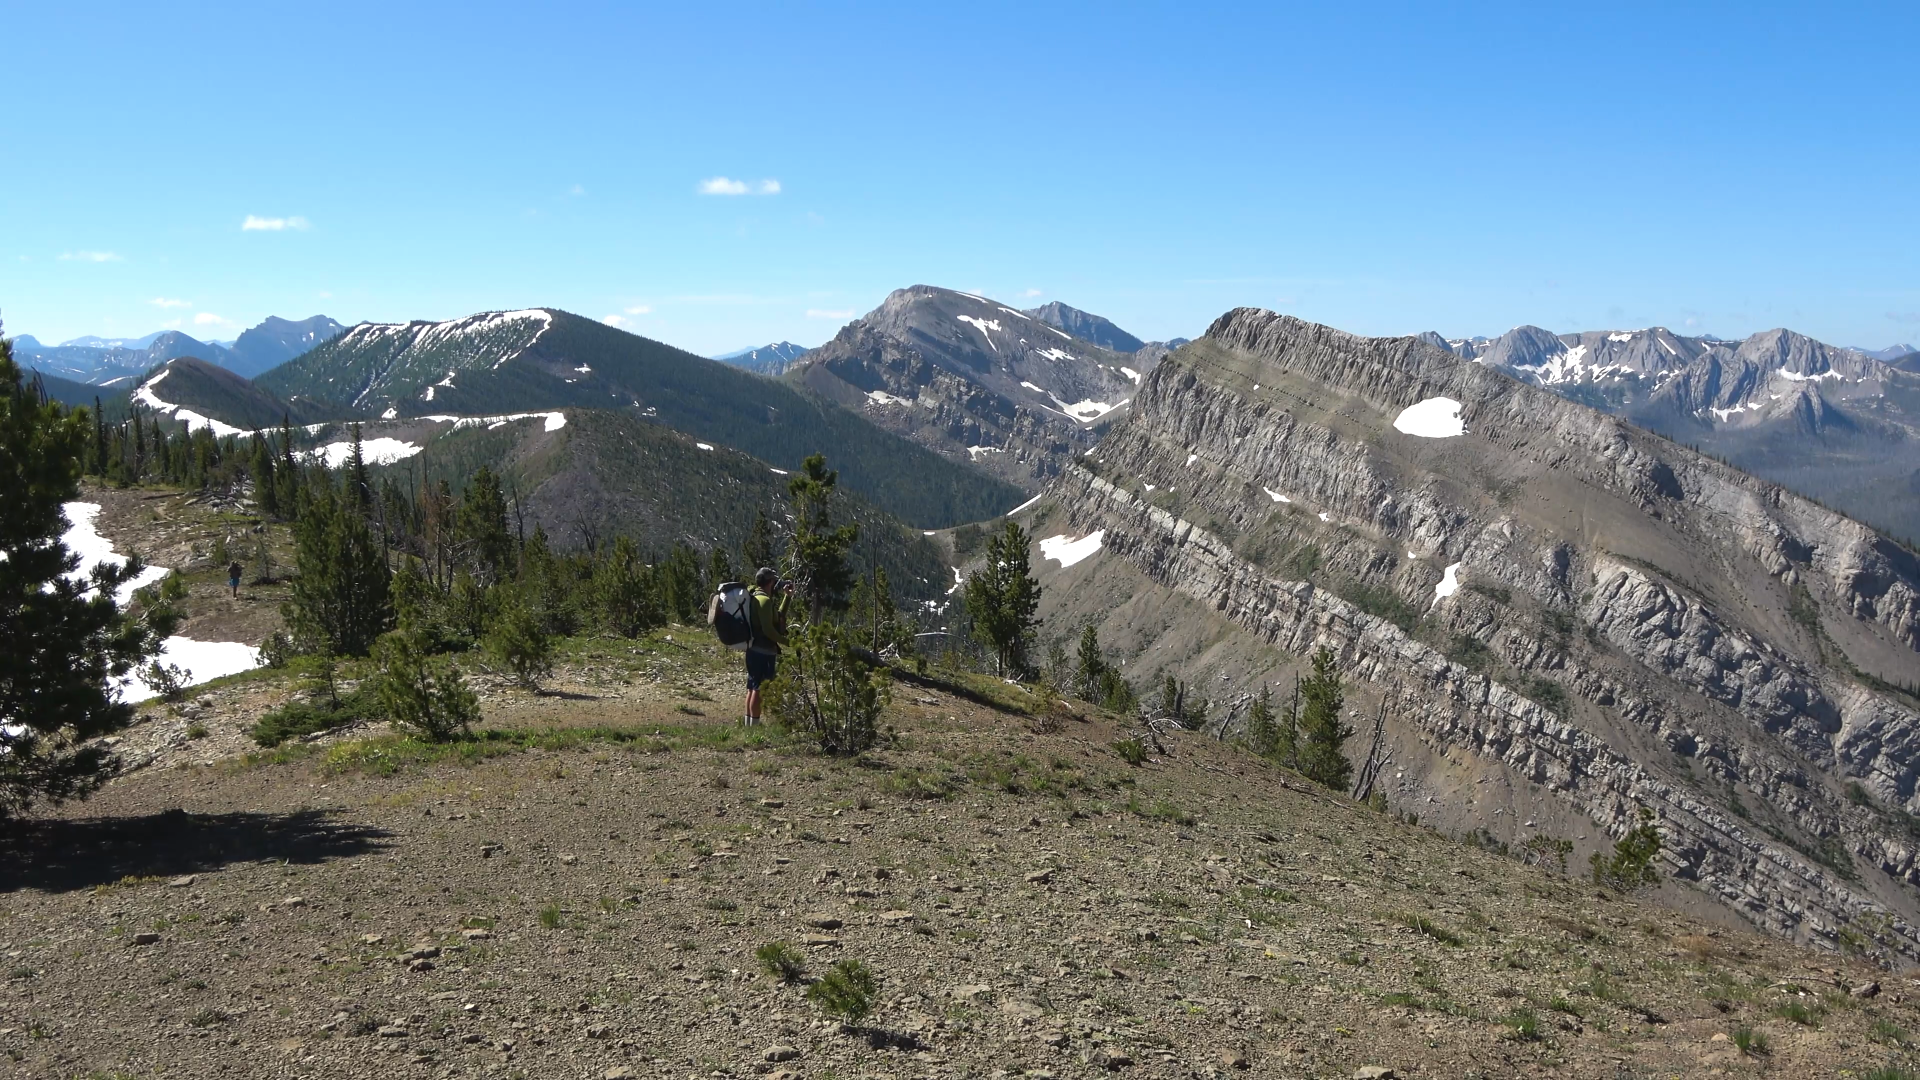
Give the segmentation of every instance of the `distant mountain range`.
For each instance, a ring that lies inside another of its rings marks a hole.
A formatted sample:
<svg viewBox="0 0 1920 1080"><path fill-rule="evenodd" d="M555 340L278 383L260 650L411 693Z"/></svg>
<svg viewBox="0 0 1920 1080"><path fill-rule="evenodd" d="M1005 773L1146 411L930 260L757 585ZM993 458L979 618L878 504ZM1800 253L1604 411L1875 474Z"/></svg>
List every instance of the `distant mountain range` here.
<svg viewBox="0 0 1920 1080"><path fill-rule="evenodd" d="M1446 340L1428 333L1423 340L1724 459L1749 472L1818 499L1858 519L1906 537L1920 536L1920 365L1887 362L1861 350L1831 346L1782 328L1734 341L1678 335L1665 328L1557 334L1524 325L1498 337Z"/></svg>
<svg viewBox="0 0 1920 1080"><path fill-rule="evenodd" d="M135 338L111 339L88 336L48 346L27 334L15 339L15 356L23 366L66 381L121 389L157 365L183 356L200 359L250 378L291 359L346 328L327 316L314 316L298 322L272 317L242 333L234 342L201 341L178 331L163 331Z"/></svg>
<svg viewBox="0 0 1920 1080"><path fill-rule="evenodd" d="M807 349L789 342L783 341L759 347L744 349L711 358L760 374L772 376L781 374L796 360L805 353Z"/></svg>

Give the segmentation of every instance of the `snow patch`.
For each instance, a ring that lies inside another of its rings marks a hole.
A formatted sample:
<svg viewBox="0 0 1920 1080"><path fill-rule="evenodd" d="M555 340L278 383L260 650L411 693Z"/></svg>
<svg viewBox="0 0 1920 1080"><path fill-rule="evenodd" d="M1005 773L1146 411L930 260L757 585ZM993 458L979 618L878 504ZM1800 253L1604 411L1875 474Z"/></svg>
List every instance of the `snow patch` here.
<svg viewBox="0 0 1920 1080"><path fill-rule="evenodd" d="M1783 367L1775 372L1780 376L1789 380L1798 382L1817 381L1828 378L1839 379L1845 378L1838 372L1831 370L1811 375L1803 374L1791 371Z"/></svg>
<svg viewBox="0 0 1920 1080"><path fill-rule="evenodd" d="M1464 435L1465 429L1459 414L1462 407L1458 401L1444 396L1424 400L1403 410L1392 424L1395 429L1407 434L1425 438L1447 438Z"/></svg>
<svg viewBox="0 0 1920 1080"><path fill-rule="evenodd" d="M1059 336L1070 341L1073 340L1072 336L1065 332L1051 326L1044 327Z"/></svg>
<svg viewBox="0 0 1920 1080"><path fill-rule="evenodd" d="M1063 569L1074 565L1100 550L1104 536L1104 529L1093 532L1077 540L1073 540L1062 534L1040 540L1040 547L1043 559L1052 559L1060 563Z"/></svg>
<svg viewBox="0 0 1920 1080"><path fill-rule="evenodd" d="M1055 361L1069 361L1074 359L1073 355L1064 350L1054 347L1036 350L1035 355Z"/></svg>
<svg viewBox="0 0 1920 1080"><path fill-rule="evenodd" d="M1435 587L1435 604L1442 600L1455 594L1461 586L1456 575L1462 563L1454 563L1445 568L1442 579ZM1409 551L1409 558L1414 557Z"/></svg>
<svg viewBox="0 0 1920 1080"><path fill-rule="evenodd" d="M363 461L370 465L384 465L393 463L419 453L422 447L392 437L381 437L363 441L361 445ZM317 448L313 452L323 460L330 469L340 469L351 459L352 441L333 442Z"/></svg>
<svg viewBox="0 0 1920 1080"><path fill-rule="evenodd" d="M998 310L1017 317L1031 321L1031 317L1024 313L1016 310L1003 307L999 307Z"/></svg>
<svg viewBox="0 0 1920 1080"><path fill-rule="evenodd" d="M1197 460L1198 455L1195 453L1190 453L1187 458L1186 462L1186 466L1189 467Z"/></svg>
<svg viewBox="0 0 1920 1080"><path fill-rule="evenodd" d="M704 451L710 451L714 450L714 446L703 442L696 442L697 449Z"/></svg>
<svg viewBox="0 0 1920 1080"><path fill-rule="evenodd" d="M1622 332L1620 333L1611 333L1607 335L1607 340L1610 342L1620 343L1632 341L1635 332Z"/></svg>
<svg viewBox="0 0 1920 1080"><path fill-rule="evenodd" d="M994 453L1004 453L1004 448L987 446L970 446L966 448L970 456L970 460L978 460L979 456L983 454Z"/></svg>
<svg viewBox="0 0 1920 1080"><path fill-rule="evenodd" d="M237 642L209 642L174 636L165 639L156 660L160 663L181 668L185 672L184 683L188 686L199 685L224 676L236 674L260 666L259 649ZM113 683L124 701L141 701L156 697L156 692L137 671L117 680Z"/></svg>
<svg viewBox="0 0 1920 1080"><path fill-rule="evenodd" d="M1035 496L1009 511L1004 516L1011 516L1020 512L1032 506L1045 496L1043 494Z"/></svg>
<svg viewBox="0 0 1920 1080"><path fill-rule="evenodd" d="M246 430L232 426L185 408L166 402L153 393L153 388L161 383L173 372L168 368L135 390L131 396L134 401L142 403L157 412L171 415L175 419L185 423L190 430L196 426L209 429L218 437L246 434Z"/></svg>
<svg viewBox="0 0 1920 1080"><path fill-rule="evenodd" d="M997 320L977 318L971 316L961 315L956 317L958 321L964 322L976 326L980 331L992 350L997 353L998 349L987 330L998 331L1002 329Z"/></svg>
<svg viewBox="0 0 1920 1080"><path fill-rule="evenodd" d="M441 414L425 416L419 419L436 423L452 423L455 430L477 426L485 426L491 430L507 423L534 418L544 418L544 430L548 432L558 431L566 426L566 416L560 411L546 412L533 412L472 417L465 417Z"/></svg>
<svg viewBox="0 0 1920 1080"><path fill-rule="evenodd" d="M1262 491L1270 497L1274 502L1281 503L1292 503L1290 498L1278 492L1262 487Z"/></svg>
<svg viewBox="0 0 1920 1080"><path fill-rule="evenodd" d="M1330 513L1323 511L1318 514L1318 519L1324 523L1330 521Z"/></svg>
<svg viewBox="0 0 1920 1080"><path fill-rule="evenodd" d="M879 390L869 391L866 395L872 403L882 405L894 404L901 405L910 405L914 403L913 399L904 398Z"/></svg>
<svg viewBox="0 0 1920 1080"><path fill-rule="evenodd" d="M77 555L81 561L71 577L77 581L88 581L95 566L105 563L117 567L126 566L127 558L115 552L111 541L98 533L94 523L102 507L98 504L75 501L63 504L63 513L70 526L60 538L67 550ZM166 567L148 566L135 578L121 584L115 592L115 601L123 607L130 603L135 592L165 578L170 572Z"/></svg>
<svg viewBox="0 0 1920 1080"><path fill-rule="evenodd" d="M1128 367L1122 366L1119 370L1137 385L1141 382L1142 377L1141 373ZM1255 390L1259 389L1256 385Z"/></svg>

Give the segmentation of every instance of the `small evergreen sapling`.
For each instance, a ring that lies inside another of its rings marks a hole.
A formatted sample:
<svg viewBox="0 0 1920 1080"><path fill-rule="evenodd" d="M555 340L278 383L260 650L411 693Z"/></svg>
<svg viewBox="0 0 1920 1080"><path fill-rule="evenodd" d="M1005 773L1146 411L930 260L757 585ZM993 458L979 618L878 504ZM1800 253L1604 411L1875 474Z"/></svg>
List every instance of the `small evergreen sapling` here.
<svg viewBox="0 0 1920 1080"><path fill-rule="evenodd" d="M829 1015L839 1017L848 1027L857 1025L873 1010L878 992L878 981L862 961L845 959L838 962L807 990L807 997Z"/></svg>
<svg viewBox="0 0 1920 1080"><path fill-rule="evenodd" d="M377 658L381 668L377 689L381 703L391 721L431 741L442 742L470 735L471 725L479 720L478 702L458 668L446 661L431 661L416 636L398 631L382 638Z"/></svg>

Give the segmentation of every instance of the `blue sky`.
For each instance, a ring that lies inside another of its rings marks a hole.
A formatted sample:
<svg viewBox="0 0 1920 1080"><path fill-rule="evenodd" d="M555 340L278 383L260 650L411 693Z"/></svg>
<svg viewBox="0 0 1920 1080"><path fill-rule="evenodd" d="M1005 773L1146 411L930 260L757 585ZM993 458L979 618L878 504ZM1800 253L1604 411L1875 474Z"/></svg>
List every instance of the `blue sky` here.
<svg viewBox="0 0 1920 1080"><path fill-rule="evenodd" d="M1230 306L1261 305L1362 333L1497 333L1522 322L1563 330L1655 326L1731 337L1783 324L1835 343L1874 347L1920 338L1920 84L1911 75L1917 5L1431 5L595 5L565 4L91 5L5 3L0 17L8 45L0 129L12 165L0 183L0 315L9 333L134 335L172 323L202 338L226 338L266 315L390 321L525 306L563 306L705 354L784 338L813 346L896 287L929 282L1031 303L1055 299L1107 315L1144 338L1194 335Z"/></svg>

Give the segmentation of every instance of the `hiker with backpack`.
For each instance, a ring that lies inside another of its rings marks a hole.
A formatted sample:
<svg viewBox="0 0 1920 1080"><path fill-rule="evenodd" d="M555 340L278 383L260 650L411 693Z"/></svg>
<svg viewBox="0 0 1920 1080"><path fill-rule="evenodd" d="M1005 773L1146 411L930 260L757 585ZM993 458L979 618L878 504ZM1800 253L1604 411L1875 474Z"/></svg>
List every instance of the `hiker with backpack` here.
<svg viewBox="0 0 1920 1080"><path fill-rule="evenodd" d="M793 583L781 581L773 568L761 567L751 588L732 582L721 585L710 600L707 620L722 643L745 653L747 691L743 723L748 726L758 725L761 718L760 686L776 676L779 652L787 637L788 610L797 589Z"/></svg>

